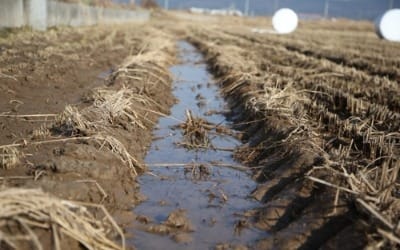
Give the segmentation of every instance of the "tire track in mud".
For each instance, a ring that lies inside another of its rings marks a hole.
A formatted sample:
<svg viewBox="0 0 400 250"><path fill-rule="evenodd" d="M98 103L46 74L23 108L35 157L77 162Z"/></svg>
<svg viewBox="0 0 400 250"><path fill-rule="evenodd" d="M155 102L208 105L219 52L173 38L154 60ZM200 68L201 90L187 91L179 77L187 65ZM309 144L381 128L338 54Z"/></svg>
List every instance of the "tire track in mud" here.
<svg viewBox="0 0 400 250"><path fill-rule="evenodd" d="M250 45L259 47L257 55L262 54L262 58L266 58L257 61L258 67L261 71L267 70L269 74L273 73L277 74L282 81L296 81L294 87L316 91L316 85L327 85L333 88L339 89L337 93L344 91L349 97L349 99L362 100L367 104L371 103L376 105L380 108L387 108L397 114L400 110L400 106L399 86L395 79L390 80L384 75L373 75L367 70L356 69L351 66L329 60L325 57L321 56L314 56L299 50L287 49L289 41L281 38L251 36L245 33L224 31L215 32L214 36L212 31L208 34L228 43L241 44L245 47ZM217 35L221 33L225 34L222 38ZM319 51L315 47L314 51ZM353 84L348 84L350 80ZM376 91L378 87L381 91Z"/></svg>
<svg viewBox="0 0 400 250"><path fill-rule="evenodd" d="M375 43L367 47L355 49L348 48L348 45L356 42L348 40L347 44L343 44L339 45L333 42L329 44L323 41L317 34L309 34L305 35L301 33L294 34L289 37L256 35L250 35L246 32L221 31L221 32L246 39L259 44L273 44L278 45L289 51L298 53L310 57L321 60L326 60L338 65L349 68L353 68L361 72L368 72L371 76L384 77L397 82L400 76L398 68L400 62L393 54L387 54L385 59L380 55L387 50L382 49L388 46L393 46L394 54L398 47L389 43L383 44L379 43L375 39ZM381 48L379 52L374 52L370 50L375 47ZM316 40L321 42L317 45L310 41L315 41Z"/></svg>
<svg viewBox="0 0 400 250"><path fill-rule="evenodd" d="M323 96L327 90L324 86L315 93L301 95L298 90L286 86L279 81L280 76L292 78L296 69L287 74L284 70L270 71L276 62L272 61L271 67L257 68L257 55L263 55L264 60L269 61L269 54L255 48L266 48L250 42L243 43L235 41L235 33L227 38L225 33L206 28L196 27L189 34L190 39L205 55L210 67L215 75L223 79L221 86L233 112L234 121L239 124L238 129L246 132L243 139L248 143L236 152L236 156L243 162L253 167L255 177L260 183L252 195L265 204L256 214L257 225L273 235L260 242L257 247L264 249L278 248L283 249L299 248L304 249L327 248L331 247L348 249L367 245L366 231L383 226L379 222L367 229L364 218L372 216L352 197L347 195L345 191L339 192L306 178L310 174L320 180L340 186L347 182L340 173L340 162L357 175L357 168L376 163L376 159L389 158L387 162L380 165L384 170L387 166L394 174L400 165L395 156L399 154L395 138L386 138L392 133L396 133L398 113L387 111L387 106L377 107L378 113L369 113L363 104L353 109L353 105L343 106L332 103ZM370 129L382 135L379 144L374 138L368 138L371 132L348 123L351 115L369 124L376 114L386 126ZM346 244L342 240L351 227L353 241ZM338 114L347 108L349 115L342 117ZM297 65L296 60L292 61L288 60L286 66ZM287 100L287 103L272 103L276 99ZM396 206L391 207L391 219L396 212ZM395 195L388 200L397 200ZM313 100L313 96L322 101ZM376 155L376 147L380 153ZM284 54L285 50L278 50ZM303 60L310 58L305 56ZM338 111L334 111L335 105Z"/></svg>
<svg viewBox="0 0 400 250"><path fill-rule="evenodd" d="M300 57L295 60L290 57L283 56L284 59L274 59L280 56L279 52L286 54L286 50L276 50L271 46L263 45L259 47L263 50L266 49L272 53L273 57L269 57L266 53L265 57L271 66L267 67L258 67L254 65L255 69L251 70L267 71L268 75L256 78L252 81L258 81L260 86L262 86L262 81L267 81L270 86L272 82L276 82L272 89L280 88L284 93L287 88L294 88L293 95L299 95L303 98L310 99L310 101L303 101L303 105L310 110L308 113L312 117L318 114L314 121L328 120L330 122L320 122L319 126L330 126L333 122L332 132L340 128L337 134L341 135L340 129L344 128L346 136L352 138L356 138L357 146L365 148L362 144L362 134L354 131L362 131L362 125L356 125L356 130L352 128L353 121L350 120L354 118L365 123L375 123L374 130L385 133L398 131L400 114L390 109L397 110L400 103L396 85L391 84L391 90L382 92L376 89L370 88L371 92L364 92L361 81L357 81L360 91L366 95L355 98L351 93L353 88L342 87L342 85L349 86L353 86L353 83L349 84L347 80L339 78L341 85L329 87L330 82L338 82L336 78L325 77L320 79L314 79L307 76L308 72L299 71L294 67L287 71L289 65L302 67L309 64L308 57ZM287 66L275 68L280 62L284 62ZM381 104L371 103L371 99L378 99ZM327 75L329 75L329 67L324 66L324 71L328 70ZM340 72L337 68L341 68L341 66L335 66L334 71ZM352 71L346 71L344 77L348 74L353 74ZM257 60L253 56L247 60ZM232 37L230 42L235 43ZM262 87L257 91L263 91ZM228 36L236 37L233 34ZM318 84L313 84L315 80ZM213 36L217 37L217 33Z"/></svg>

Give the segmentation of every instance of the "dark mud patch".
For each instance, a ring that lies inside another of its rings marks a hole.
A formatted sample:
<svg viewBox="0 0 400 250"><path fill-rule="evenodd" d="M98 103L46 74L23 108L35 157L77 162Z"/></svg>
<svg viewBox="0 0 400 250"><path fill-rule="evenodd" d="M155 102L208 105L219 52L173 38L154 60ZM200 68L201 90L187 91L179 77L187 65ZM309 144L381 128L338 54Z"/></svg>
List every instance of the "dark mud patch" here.
<svg viewBox="0 0 400 250"><path fill-rule="evenodd" d="M199 53L189 44L185 42L179 42L181 53L181 64L175 66L170 69L176 77L173 94L180 101L172 108L170 117L161 118L154 133L154 141L145 159L149 167L150 172L139 178L142 193L146 196L147 200L135 208L135 213L139 214L137 226L140 230L134 230L134 237L132 244L140 249L185 249L189 248L202 249L224 249L229 246L253 246L258 239L266 236L266 233L255 228L249 217L249 211L260 205L248 195L256 186L246 169L233 159L232 154L233 149L242 143L236 139L235 133L226 133L230 125L223 113L226 107L212 78L207 71L207 67ZM172 229L169 222L176 211L184 212L187 217L178 219L179 226ZM187 223L191 225L189 230L178 230L186 228ZM154 230L156 234L148 233ZM186 142L185 147L181 142Z"/></svg>

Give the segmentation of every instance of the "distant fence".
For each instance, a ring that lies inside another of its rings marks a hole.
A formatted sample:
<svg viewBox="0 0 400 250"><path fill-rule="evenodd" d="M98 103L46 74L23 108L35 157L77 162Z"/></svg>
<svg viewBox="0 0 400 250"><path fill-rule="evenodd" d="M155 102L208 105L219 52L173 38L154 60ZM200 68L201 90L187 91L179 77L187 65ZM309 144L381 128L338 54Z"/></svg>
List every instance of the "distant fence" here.
<svg viewBox="0 0 400 250"><path fill-rule="evenodd" d="M38 30L44 30L48 27L56 26L60 25L77 26L93 25L101 23L115 23L131 21L136 21L143 22L149 20L150 16L148 11L141 10L137 11L118 9L111 9L98 7L94 7L80 4L72 4L47 0L0 0L0 27L20 27L26 25Z"/></svg>
<svg viewBox="0 0 400 250"><path fill-rule="evenodd" d="M23 9L24 9L22 0L3 0L1 1L0 2L0 27L18 27L23 26L25 22Z"/></svg>

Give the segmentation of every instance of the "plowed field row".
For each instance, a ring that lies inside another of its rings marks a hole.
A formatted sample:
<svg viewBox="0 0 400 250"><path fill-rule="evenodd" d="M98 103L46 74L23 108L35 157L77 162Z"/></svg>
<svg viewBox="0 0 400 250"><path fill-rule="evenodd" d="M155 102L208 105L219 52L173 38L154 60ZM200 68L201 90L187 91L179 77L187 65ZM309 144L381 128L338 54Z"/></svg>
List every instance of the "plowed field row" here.
<svg viewBox="0 0 400 250"><path fill-rule="evenodd" d="M398 83L390 80L385 77L381 77L372 75L367 71L362 71L351 67L338 64L324 58L318 58L287 49L276 42L272 41L258 42L254 44L254 39L247 39L240 35L218 35L222 32L217 31L215 35L211 32L207 32L206 36L220 44L235 44L239 47L251 47L255 49L246 52L246 59L251 59L260 71L279 75L280 81L287 82L291 80L295 82L294 87L298 89L312 89L319 84L323 84L347 92L357 98L361 98L368 102L383 105L396 112L400 111L400 91Z"/></svg>

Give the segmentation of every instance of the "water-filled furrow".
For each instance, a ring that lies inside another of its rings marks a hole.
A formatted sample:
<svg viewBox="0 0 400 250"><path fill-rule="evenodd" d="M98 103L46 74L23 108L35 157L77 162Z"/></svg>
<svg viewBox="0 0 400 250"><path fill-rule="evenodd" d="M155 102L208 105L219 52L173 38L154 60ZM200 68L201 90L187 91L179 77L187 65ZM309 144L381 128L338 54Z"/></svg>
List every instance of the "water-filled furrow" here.
<svg viewBox="0 0 400 250"><path fill-rule="evenodd" d="M241 165L233 159L231 150L242 143L233 136L214 128L229 127L229 122L223 114L226 109L226 105L219 94L218 87L209 73L201 55L193 46L186 42L179 42L180 56L180 64L173 66L170 70L174 76L173 91L178 103L172 107L170 116L161 118L154 132L154 140L144 160L149 167L150 174L145 174L139 178L141 192L148 198L133 210L139 217L139 222L134 226L132 245L140 249L214 249L218 244L227 243L234 245L251 246L256 240L266 236L264 232L259 231L252 226L247 212L261 205L249 197L250 192L257 186L247 171L235 169L231 167ZM210 128L208 132L208 143L206 147L194 149L181 144L187 142L183 134L182 125L186 120L189 111L194 117L204 119Z"/></svg>

